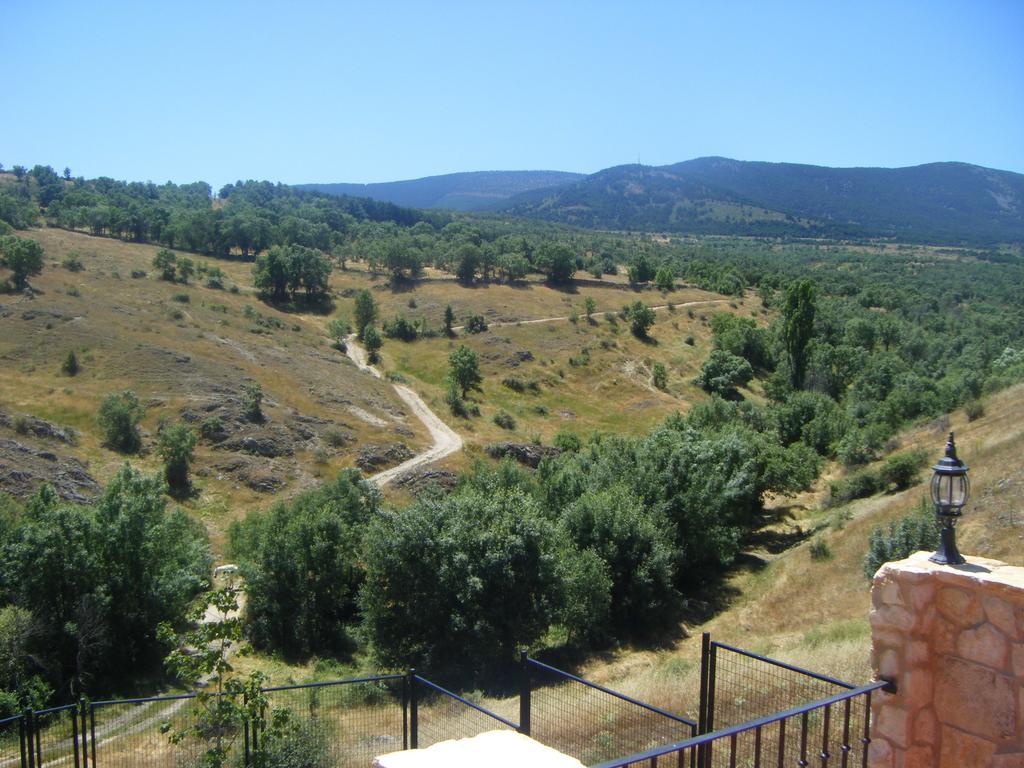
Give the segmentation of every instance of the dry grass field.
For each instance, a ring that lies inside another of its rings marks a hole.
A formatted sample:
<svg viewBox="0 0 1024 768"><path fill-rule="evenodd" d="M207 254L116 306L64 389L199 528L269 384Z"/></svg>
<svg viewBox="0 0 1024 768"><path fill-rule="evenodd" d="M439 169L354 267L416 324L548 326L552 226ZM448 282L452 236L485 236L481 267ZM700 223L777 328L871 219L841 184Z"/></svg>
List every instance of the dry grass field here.
<svg viewBox="0 0 1024 768"><path fill-rule="evenodd" d="M710 347L709 317L717 311L738 312L768 322L757 299L735 300L688 287L668 293L631 290L622 274L602 281L583 279L568 289L554 289L537 280L465 287L433 269L420 281L396 287L358 262L330 277L335 306L329 314L277 310L259 299L252 286L250 263L191 257L225 271L224 290L207 288L199 275L184 285L159 280L151 262L158 248L46 227L24 233L44 245L45 269L31 281L35 295L7 295L0 304L0 410L9 423L0 432L42 455L51 447L14 433L13 421L30 415L79 432L78 444L61 446L59 460L79 460L86 473L102 485L126 458L104 447L94 416L107 394L131 388L145 406L142 453L129 460L148 471L159 471L159 459L152 451L160 424L185 419L197 428L213 417L225 423L228 439L199 441L194 472L197 495L183 503L208 525L219 553L227 523L284 495L290 495L357 462L361 453L403 444L408 454L428 446L430 436L389 385L360 372L330 344L323 329L333 316L351 317L354 291L369 287L378 303L382 320L402 314L441 329L445 306L451 304L460 324L471 314L484 315L491 327L486 333L385 342L380 368L406 380L466 441L466 450L439 463L450 472L468 468L494 442L547 443L562 429L583 435L602 430L638 434L705 395L691 383ZM471 397L482 413L472 418L453 418L443 400L448 354L461 343L479 354L485 384ZM637 340L616 312L637 299L661 308L648 341ZM240 415L246 385L262 385L266 423L249 425ZM651 384L652 367L660 361L669 371L664 392ZM82 367L74 377L61 373L61 362L73 349ZM496 425L494 415L507 412L516 422L512 430ZM392 503L409 500L408 489L387 489ZM84 267L74 272L63 265L70 254ZM587 297L598 307L589 320L583 315ZM513 377L524 384L520 393L503 383Z"/></svg>

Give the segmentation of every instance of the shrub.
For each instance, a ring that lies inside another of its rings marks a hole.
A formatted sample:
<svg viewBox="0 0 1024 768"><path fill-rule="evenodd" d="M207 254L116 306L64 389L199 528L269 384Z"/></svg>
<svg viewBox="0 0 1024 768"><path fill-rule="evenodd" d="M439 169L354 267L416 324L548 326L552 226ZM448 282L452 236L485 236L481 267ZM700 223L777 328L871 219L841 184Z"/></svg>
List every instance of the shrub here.
<svg viewBox="0 0 1024 768"><path fill-rule="evenodd" d="M511 415L504 411L501 411L493 417L493 420L496 425L507 430L514 430L516 427L515 419Z"/></svg>
<svg viewBox="0 0 1024 768"><path fill-rule="evenodd" d="M70 376L74 376L80 371L80 365L74 350L70 350L61 365L61 369L64 374Z"/></svg>
<svg viewBox="0 0 1024 768"><path fill-rule="evenodd" d="M131 278L136 279L143 279L147 277L147 273L145 270L141 270L133 269L131 272Z"/></svg>
<svg viewBox="0 0 1024 768"><path fill-rule="evenodd" d="M905 489L918 482L921 470L928 464L928 455L924 450L919 449L890 456L885 462L881 470L881 479L886 484L894 485L898 491Z"/></svg>
<svg viewBox="0 0 1024 768"><path fill-rule="evenodd" d="M83 270L84 266L77 252L72 251L62 260L62 266L69 271L77 273Z"/></svg>
<svg viewBox="0 0 1024 768"><path fill-rule="evenodd" d="M917 551L935 549L938 545L940 536L938 526L927 501L923 499L917 510L913 513L889 525L887 529L877 526L871 531L868 548L864 561L864 574L870 580L884 563L903 559Z"/></svg>
<svg viewBox="0 0 1024 768"><path fill-rule="evenodd" d="M81 295L78 287L74 285L67 285L65 288L65 294L72 297L78 297Z"/></svg>
<svg viewBox="0 0 1024 768"><path fill-rule="evenodd" d="M216 442L224 437L225 431L223 423L221 419L215 416L206 419L200 424L199 433L202 438L212 442Z"/></svg>
<svg viewBox="0 0 1024 768"><path fill-rule="evenodd" d="M332 425L325 430L322 436L325 442L333 448L342 448L350 441L351 435L345 430L337 426Z"/></svg>
<svg viewBox="0 0 1024 768"><path fill-rule="evenodd" d="M695 345L695 338L691 335L686 337L685 342L688 346L692 346L691 347Z"/></svg>
<svg viewBox="0 0 1024 768"><path fill-rule="evenodd" d="M810 546L810 556L813 561L817 561L828 560L832 558L832 552L824 538L820 537L812 542Z"/></svg>
<svg viewBox="0 0 1024 768"><path fill-rule="evenodd" d="M445 402L454 416L466 418L469 414L464 400L460 393L458 386L453 382L451 382L444 397Z"/></svg>
<svg viewBox="0 0 1024 768"><path fill-rule="evenodd" d="M753 377L753 369L748 361L731 353L715 348L703 365L700 373L692 382L711 393L715 393L725 396L735 396L735 388L747 384Z"/></svg>
<svg viewBox="0 0 1024 768"><path fill-rule="evenodd" d="M379 352L383 345L383 341L380 334L374 325L369 325L364 328L362 335L362 340L368 354L368 362L374 364L380 361Z"/></svg>
<svg viewBox="0 0 1024 768"><path fill-rule="evenodd" d="M13 418L13 427L16 433L20 435L26 435L30 432L32 423L30 418L23 414L19 414Z"/></svg>
<svg viewBox="0 0 1024 768"><path fill-rule="evenodd" d="M502 382L504 386L518 393L523 393L526 388L526 383L520 378L516 376L507 376Z"/></svg>
<svg viewBox="0 0 1024 768"><path fill-rule="evenodd" d="M969 422L975 421L985 415L985 411L983 403L979 400L973 399L966 402L964 406L965 414Z"/></svg>
<svg viewBox="0 0 1024 768"><path fill-rule="evenodd" d="M179 303L190 303L190 295L186 293L176 293L171 296L172 300Z"/></svg>
<svg viewBox="0 0 1024 768"><path fill-rule="evenodd" d="M856 499L867 497L879 492L885 488L885 483L878 473L869 470L865 470L850 475L843 479L831 482L829 486L829 504L833 506Z"/></svg>
<svg viewBox="0 0 1024 768"><path fill-rule="evenodd" d="M261 385L257 382L246 385L243 391L243 398L242 402L245 415L250 421L258 423L264 421L264 415L262 411L262 406L263 394Z"/></svg>
<svg viewBox="0 0 1024 768"><path fill-rule="evenodd" d="M465 323L465 331L468 333L473 334L485 332L488 330L488 326L482 315L473 315L468 317Z"/></svg>
<svg viewBox="0 0 1024 768"><path fill-rule="evenodd" d="M408 342L414 341L418 335L418 331L415 325L403 316L399 315L391 320L383 322L383 333L388 338L397 339Z"/></svg>
<svg viewBox="0 0 1024 768"><path fill-rule="evenodd" d="M157 438L157 452L164 461L164 476L168 486L173 492L182 493L190 487L189 474L189 469L194 456L194 449L197 439L195 432L183 424L164 427L159 432Z"/></svg>
<svg viewBox="0 0 1024 768"><path fill-rule="evenodd" d="M633 303L626 309L625 314L626 318L630 321L630 328L632 333L640 339L647 339L649 330L655 324L655 313L649 306L638 300Z"/></svg>
<svg viewBox="0 0 1024 768"><path fill-rule="evenodd" d="M655 387L660 390L666 390L668 374L666 366L660 362L656 362L653 367L652 374L652 382Z"/></svg>
<svg viewBox="0 0 1024 768"><path fill-rule="evenodd" d="M566 430L560 430L555 436L553 440L553 445L560 450L564 452L578 452L582 447L582 442L580 438L576 433Z"/></svg>
<svg viewBox="0 0 1024 768"><path fill-rule="evenodd" d="M96 418L98 426L104 436L104 444L116 451L124 453L135 453L141 446L141 437L137 425L145 412L132 390L126 390L120 393L108 395L101 405Z"/></svg>

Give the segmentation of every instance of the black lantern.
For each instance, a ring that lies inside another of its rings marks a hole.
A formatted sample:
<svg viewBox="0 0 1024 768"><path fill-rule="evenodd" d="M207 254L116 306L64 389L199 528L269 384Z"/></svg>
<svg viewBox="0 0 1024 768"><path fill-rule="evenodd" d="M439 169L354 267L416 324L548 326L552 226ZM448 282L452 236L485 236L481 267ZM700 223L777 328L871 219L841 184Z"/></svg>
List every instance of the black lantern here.
<svg viewBox="0 0 1024 768"><path fill-rule="evenodd" d="M929 559L934 562L944 564L962 564L966 561L957 549L955 537L955 528L969 495L970 484L967 476L968 468L957 456L953 433L951 431L945 450L945 456L934 466L930 492L941 529L941 540L939 548Z"/></svg>

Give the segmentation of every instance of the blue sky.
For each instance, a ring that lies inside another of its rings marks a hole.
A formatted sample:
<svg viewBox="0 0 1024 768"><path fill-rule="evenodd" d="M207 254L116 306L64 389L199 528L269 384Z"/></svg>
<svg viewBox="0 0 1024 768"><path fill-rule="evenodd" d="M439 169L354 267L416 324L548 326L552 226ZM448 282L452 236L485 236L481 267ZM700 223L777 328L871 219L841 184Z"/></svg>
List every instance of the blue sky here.
<svg viewBox="0 0 1024 768"><path fill-rule="evenodd" d="M469 170L542 168L588 172L623 163L665 164L704 155L842 166L897 166L955 159L1024 173L1024 2L1001 0L962 2L585 2L279 2L65 2L41 0L0 0L0 70L3 74L0 163L68 165L76 175L182 182L204 179L215 185L247 177L285 182L382 181Z"/></svg>

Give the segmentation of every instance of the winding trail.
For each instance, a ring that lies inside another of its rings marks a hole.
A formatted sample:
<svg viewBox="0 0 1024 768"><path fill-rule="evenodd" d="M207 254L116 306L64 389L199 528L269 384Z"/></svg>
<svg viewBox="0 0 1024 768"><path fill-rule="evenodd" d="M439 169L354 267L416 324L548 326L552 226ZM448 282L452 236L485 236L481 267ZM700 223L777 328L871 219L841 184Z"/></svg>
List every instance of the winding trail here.
<svg viewBox="0 0 1024 768"><path fill-rule="evenodd" d="M462 449L463 443L461 436L453 430L432 411L417 393L407 386L397 383L392 384L397 395L406 403L427 429L433 441L432 446L425 451L398 465L373 475L369 479L382 488L400 476L408 472L445 457ZM368 363L365 349L358 345L354 333L346 338L346 353L359 369L366 371L378 379L384 378L380 371Z"/></svg>
<svg viewBox="0 0 1024 768"><path fill-rule="evenodd" d="M488 328L506 327L549 323L569 320L569 316L561 316L526 320L488 322ZM699 300L669 305L669 304L653 306L650 308L654 311L659 311L668 310L670 306L674 309L685 308L702 305L706 305L724 303L729 303L733 299L715 299L713 300ZM465 326L453 326L452 330L455 331L463 330Z"/></svg>
<svg viewBox="0 0 1024 768"><path fill-rule="evenodd" d="M427 429L433 441L432 446L425 451L396 466L372 475L369 479L381 488L408 472L457 452L463 448L463 439L436 414L429 407L417 393L405 385L393 383L394 391L411 409ZM346 336L346 354L360 369L379 379L383 379L380 370L368 363L365 349L356 342L356 334ZM490 328L569 321L568 316L488 323ZM685 302L671 305L673 309L722 303L728 303L730 299L718 299ZM655 311L668 310L670 305L666 304L651 307ZM455 326L452 330L462 330L463 326Z"/></svg>

